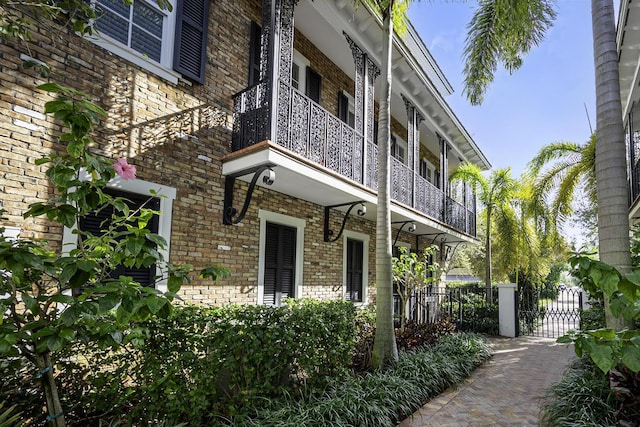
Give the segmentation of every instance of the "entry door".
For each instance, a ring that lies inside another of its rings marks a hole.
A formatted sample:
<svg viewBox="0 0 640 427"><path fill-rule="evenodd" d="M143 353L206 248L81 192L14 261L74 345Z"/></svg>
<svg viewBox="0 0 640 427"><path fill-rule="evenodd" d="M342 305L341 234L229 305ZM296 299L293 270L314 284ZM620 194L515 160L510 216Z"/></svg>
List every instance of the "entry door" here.
<svg viewBox="0 0 640 427"><path fill-rule="evenodd" d="M263 298L264 304L280 306L282 298L294 297L296 253L296 228L274 223L266 222L264 281L264 293Z"/></svg>

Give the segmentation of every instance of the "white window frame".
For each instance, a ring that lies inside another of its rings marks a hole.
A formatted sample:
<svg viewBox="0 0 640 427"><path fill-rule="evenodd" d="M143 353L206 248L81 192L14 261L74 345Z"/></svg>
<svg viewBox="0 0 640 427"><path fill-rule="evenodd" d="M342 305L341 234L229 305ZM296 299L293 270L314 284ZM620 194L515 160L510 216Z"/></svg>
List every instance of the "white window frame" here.
<svg viewBox="0 0 640 427"><path fill-rule="evenodd" d="M407 164L408 150L408 145L406 141L398 135L394 133L392 134L395 139L395 142L396 146L402 147L404 151L404 158L400 160L397 156L397 153L394 153L393 148L393 141L392 144L392 148L391 146L392 151L391 154L392 156L406 165Z"/></svg>
<svg viewBox="0 0 640 427"><path fill-rule="evenodd" d="M347 125L348 125L353 128L355 127L355 98L348 93L349 92L343 91L343 95L345 96L348 101L347 118ZM353 120L350 119L353 118Z"/></svg>
<svg viewBox="0 0 640 427"><path fill-rule="evenodd" d="M149 6L153 7L164 15L161 57L161 61L157 62L147 57L141 53L119 42L105 34L102 34L96 31L94 34L85 36L91 42L111 52L172 83L176 84L181 75L173 70L173 56L175 36L176 4L171 11L160 9L156 3L152 1L142 0L135 1L143 1ZM91 0L95 6L98 0Z"/></svg>
<svg viewBox="0 0 640 427"><path fill-rule="evenodd" d="M298 86L297 90L304 95L306 95L306 68L310 66L310 61L305 57L298 51L294 48L293 57L293 63L298 66L299 72L298 82Z"/></svg>
<svg viewBox="0 0 640 427"><path fill-rule="evenodd" d="M369 263L369 246L370 236L366 234L347 230L343 230L343 276L342 299L346 299L347 285L347 239L359 240L363 242L363 270L362 275L363 279L362 288L362 302L354 302L354 305L359 306L364 306L368 305L368 281L369 273L368 269Z"/></svg>
<svg viewBox="0 0 640 427"><path fill-rule="evenodd" d="M421 157L421 161L426 163L427 175L427 177L423 177L423 178L427 179L428 182L435 185L434 180L435 182L435 165L434 165L425 157Z"/></svg>
<svg viewBox="0 0 640 427"><path fill-rule="evenodd" d="M169 262L171 238L172 211L173 203L176 197L176 190L175 188L139 179L129 180L125 180L117 176L108 182L107 187L133 193L155 197L150 193L153 189L158 195L165 196L159 198L160 202L160 214L157 234L165 239L166 243L165 248L158 248L158 252L162 255L164 261ZM72 248L76 248L78 235L73 232L77 229L77 224L70 228L65 227L63 231L63 253L68 254ZM163 292L167 292L167 280L165 276L166 271L163 269L164 265L156 265L157 272L162 275L162 279L156 282L156 289ZM87 180L91 177L82 170L80 180Z"/></svg>
<svg viewBox="0 0 640 427"><path fill-rule="evenodd" d="M257 299L257 304L260 305L264 304L264 275L266 230L267 222L274 223L291 227L296 228L296 254L294 288L294 297L297 298L302 295L302 288L304 257L304 231L306 224L306 220L282 214L260 209L258 213L258 217L260 221L259 240L259 245Z"/></svg>

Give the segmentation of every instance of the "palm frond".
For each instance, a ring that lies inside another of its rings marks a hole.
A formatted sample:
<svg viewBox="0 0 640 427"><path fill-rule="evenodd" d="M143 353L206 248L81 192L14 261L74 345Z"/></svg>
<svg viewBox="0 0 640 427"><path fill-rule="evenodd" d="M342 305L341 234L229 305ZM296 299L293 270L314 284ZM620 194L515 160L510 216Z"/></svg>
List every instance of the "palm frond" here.
<svg viewBox="0 0 640 427"><path fill-rule="evenodd" d="M522 58L534 46L540 43L555 19L555 13L553 0L481 0L477 9L468 27L468 34L463 55L465 63L464 73L465 77L465 92L472 105L482 104L484 94L488 86L493 80L498 63L502 63L509 72L517 70L522 64Z"/></svg>

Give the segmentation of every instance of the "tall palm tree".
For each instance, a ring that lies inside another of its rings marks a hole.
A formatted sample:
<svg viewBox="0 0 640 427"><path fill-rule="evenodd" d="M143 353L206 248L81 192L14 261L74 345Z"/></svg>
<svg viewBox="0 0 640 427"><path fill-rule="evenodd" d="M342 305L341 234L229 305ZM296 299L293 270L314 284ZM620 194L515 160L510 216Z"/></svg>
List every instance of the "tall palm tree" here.
<svg viewBox="0 0 640 427"><path fill-rule="evenodd" d="M581 145L570 142L557 142L543 146L539 152L528 164L527 173L533 181L533 199L550 203L550 213L556 222L562 222L574 211L573 206L576 191L580 188L584 190L586 196L593 205L597 204L595 169L596 134L593 134L587 143Z"/></svg>
<svg viewBox="0 0 640 427"><path fill-rule="evenodd" d="M514 195L517 188L517 181L512 178L510 168L501 169L494 171L488 179L483 176L481 170L477 165L470 163L462 163L454 172L450 177L451 182L463 181L471 184L477 197L484 207L485 224L486 228L485 249L485 285L487 289L487 297L491 298L492 274L491 239L493 222L497 220L511 222L507 218L512 216L509 204Z"/></svg>
<svg viewBox="0 0 640 427"><path fill-rule="evenodd" d="M406 12L411 0L355 0L359 2L365 2L382 16L384 39L382 43L383 49L381 77L381 89L377 140L378 154L378 178L376 232L376 329L372 359L373 367L380 367L398 359L393 318L393 279L391 225L390 196L390 132L391 114L390 110L392 78L392 51L394 35L394 29L403 32L406 28L407 16Z"/></svg>
<svg viewBox="0 0 640 427"><path fill-rule="evenodd" d="M598 231L600 259L616 268L622 273L628 272L631 267L629 244L628 200L628 189L626 173L626 150L624 142L617 56L616 33L613 4L613 0L592 0L592 23L594 46L594 59L596 82L597 121L596 164L597 197L599 206ZM465 91L472 104L478 104L482 102L484 92L493 79L498 63L502 63L509 72L516 71L522 64L522 56L539 43L555 18L553 0L481 0L470 24L465 53ZM606 300L607 326L619 329L625 325L624 320L612 317Z"/></svg>

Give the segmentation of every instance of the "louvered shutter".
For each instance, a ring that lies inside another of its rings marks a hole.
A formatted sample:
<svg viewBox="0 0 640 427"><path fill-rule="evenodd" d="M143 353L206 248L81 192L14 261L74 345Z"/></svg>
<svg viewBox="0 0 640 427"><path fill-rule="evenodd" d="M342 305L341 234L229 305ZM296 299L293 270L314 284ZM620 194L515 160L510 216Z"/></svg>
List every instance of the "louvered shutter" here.
<svg viewBox="0 0 640 427"><path fill-rule="evenodd" d="M294 228L268 222L266 226L265 248L264 283L263 304L280 305L283 298L294 296L295 273L296 229Z"/></svg>
<svg viewBox="0 0 640 427"><path fill-rule="evenodd" d="M314 101L319 104L320 103L321 87L321 78L319 74L314 71L309 67L306 67L306 96L307 96Z"/></svg>
<svg viewBox="0 0 640 427"><path fill-rule="evenodd" d="M260 78L261 41L261 27L256 22L252 21L251 24L250 36L249 57L248 85L252 86L258 83Z"/></svg>
<svg viewBox="0 0 640 427"><path fill-rule="evenodd" d="M342 91L338 93L338 118L343 121L343 122L348 123L348 115L349 101L347 96Z"/></svg>
<svg viewBox="0 0 640 427"><path fill-rule="evenodd" d="M114 210L112 206L107 206L99 211L91 213L81 218L79 222L79 226L80 230L88 232L95 236L100 236L104 234L102 231L109 227L109 222L113 216ZM154 265L148 267L130 268L120 265L114 270L110 272L110 277L115 278L124 275L132 277L134 281L138 282L143 286L151 286L155 285L156 266ZM127 204L131 210L136 209L148 200L148 196L116 190L106 189L104 192L114 197L122 197L128 200ZM159 226L159 218L156 214L146 226L153 233L157 233ZM160 202L159 198L154 198L144 206L155 210L159 210Z"/></svg>
<svg viewBox="0 0 640 427"><path fill-rule="evenodd" d="M206 58L209 0L179 0L177 3L176 16L176 29L174 55L174 69L189 78L199 83L204 83Z"/></svg>
<svg viewBox="0 0 640 427"><path fill-rule="evenodd" d="M363 298L363 242L355 239L347 239L347 281L346 285L347 289L347 299L348 299L354 302L362 302Z"/></svg>

